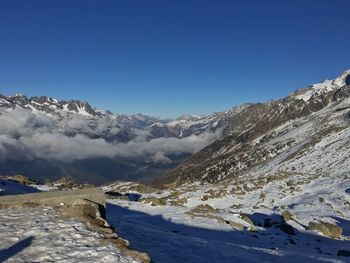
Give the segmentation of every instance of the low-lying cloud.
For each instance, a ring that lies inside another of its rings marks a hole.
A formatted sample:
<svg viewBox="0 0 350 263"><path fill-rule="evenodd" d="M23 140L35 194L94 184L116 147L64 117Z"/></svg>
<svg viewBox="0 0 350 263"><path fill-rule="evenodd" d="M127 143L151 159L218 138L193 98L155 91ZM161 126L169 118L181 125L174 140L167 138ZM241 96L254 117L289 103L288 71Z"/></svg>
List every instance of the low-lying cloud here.
<svg viewBox="0 0 350 263"><path fill-rule="evenodd" d="M108 130L112 133L119 131L119 127L107 120L100 120L94 130L87 119L77 116L68 120L44 114L34 114L28 110L18 109L0 112L0 162L11 160L30 160L41 159L68 162L90 158L101 157L111 158L120 157L142 157L149 161L156 162L170 162L169 156L184 153L195 153L216 139L220 136L221 131L211 132L204 132L198 135L193 135L182 138L165 138L147 139L148 132L143 130L136 131L137 137L130 141L125 143L117 142L108 142L102 138L94 138L91 134ZM66 134L71 131L75 131L75 133L68 135Z"/></svg>

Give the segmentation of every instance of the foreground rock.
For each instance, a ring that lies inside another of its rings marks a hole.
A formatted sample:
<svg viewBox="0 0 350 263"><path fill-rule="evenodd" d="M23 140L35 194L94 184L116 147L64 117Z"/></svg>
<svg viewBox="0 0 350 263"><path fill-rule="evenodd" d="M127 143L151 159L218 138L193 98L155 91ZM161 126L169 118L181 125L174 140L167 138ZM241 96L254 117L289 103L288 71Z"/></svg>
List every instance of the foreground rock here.
<svg viewBox="0 0 350 263"><path fill-rule="evenodd" d="M7 176L2 176L2 178L0 179L7 180L11 180L21 184L28 185L36 185L40 184L40 182L26 177L27 176L19 175L11 175Z"/></svg>
<svg viewBox="0 0 350 263"><path fill-rule="evenodd" d="M54 208L60 212L62 217L67 219L74 218L84 223L88 229L99 234L102 238L102 243L106 245L113 244L120 250L122 254L132 259L136 262L150 262L150 259L147 254L132 250L128 248L129 242L118 236L118 235L105 219L105 193L98 188L90 188L88 189L79 189L64 191L55 191L26 194L6 196L0 196L0 209L13 208L22 209L26 208L45 209L44 207L50 207Z"/></svg>
<svg viewBox="0 0 350 263"><path fill-rule="evenodd" d="M64 206L59 209L64 217L72 217L80 219L81 221L85 223L89 230L97 232L103 236L102 244L106 244L111 243L117 246L121 251L123 255L129 256L138 262L144 262L146 263L151 261L147 254L136 251L128 248L129 246L129 242L119 236L104 218L101 213L101 207L97 204L88 200L84 199L78 199L72 203L74 204L68 206Z"/></svg>

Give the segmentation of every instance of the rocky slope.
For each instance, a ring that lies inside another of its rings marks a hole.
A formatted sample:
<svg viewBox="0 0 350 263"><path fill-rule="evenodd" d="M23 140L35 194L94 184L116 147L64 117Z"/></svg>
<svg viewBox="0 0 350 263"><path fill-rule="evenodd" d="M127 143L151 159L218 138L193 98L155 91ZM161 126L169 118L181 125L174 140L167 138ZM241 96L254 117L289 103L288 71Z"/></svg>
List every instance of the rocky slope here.
<svg viewBox="0 0 350 263"><path fill-rule="evenodd" d="M254 174L270 168L280 172L291 172L303 174L307 172L318 174L331 174L338 171L348 163L348 150L349 138L345 135L349 133L350 109L350 69L334 80L328 80L323 82L295 92L283 99L266 103L251 104L235 115L225 130L223 136L194 155L158 181L158 185L179 185L190 182L206 182L215 183L229 178L233 179L241 175ZM331 157L337 153L337 158Z"/></svg>

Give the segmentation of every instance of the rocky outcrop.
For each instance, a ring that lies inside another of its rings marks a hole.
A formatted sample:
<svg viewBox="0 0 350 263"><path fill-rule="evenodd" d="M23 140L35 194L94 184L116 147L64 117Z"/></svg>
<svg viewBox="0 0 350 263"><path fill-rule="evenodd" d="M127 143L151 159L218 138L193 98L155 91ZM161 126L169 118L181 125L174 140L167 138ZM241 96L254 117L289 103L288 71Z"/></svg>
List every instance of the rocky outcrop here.
<svg viewBox="0 0 350 263"><path fill-rule="evenodd" d="M143 198L139 200L141 202L151 204L151 206L163 206L167 204L166 200L163 198L158 198L153 196L150 196Z"/></svg>
<svg viewBox="0 0 350 263"><path fill-rule="evenodd" d="M103 243L109 242L117 246L125 256L129 256L135 260L135 262L152 262L147 254L136 251L129 248L129 242L118 235L105 219L105 195L100 188L89 188L87 189L79 189L63 191L55 191L6 196L0 196L0 209L14 207L20 208L24 207L29 208L33 207L46 206L53 207L60 211L63 217L71 217L76 218L83 222L89 230L99 233Z"/></svg>
<svg viewBox="0 0 350 263"><path fill-rule="evenodd" d="M348 250L340 250L337 252L337 256L350 257L350 251Z"/></svg>
<svg viewBox="0 0 350 263"><path fill-rule="evenodd" d="M78 199L85 199L95 203L99 205L102 214L104 214L105 202L105 197L104 193L98 188L90 188L86 189L79 189L64 191L55 191L35 193L14 195L6 196L0 196L0 204L4 206L9 206L13 207L16 206L20 206L24 203L35 203L39 205L56 206L68 205L72 205Z"/></svg>
<svg viewBox="0 0 350 263"><path fill-rule="evenodd" d="M324 235L331 238L340 238L342 234L342 228L336 225L329 223L321 221L317 222L310 222L308 226L309 230L320 232Z"/></svg>
<svg viewBox="0 0 350 263"><path fill-rule="evenodd" d="M2 176L1 179L9 180L17 182L21 184L28 185L37 185L41 183L39 181L28 178L26 176L20 175L10 175L8 176Z"/></svg>
<svg viewBox="0 0 350 263"><path fill-rule="evenodd" d="M77 218L81 221L84 222L89 230L96 232L100 234L102 238L102 243L111 243L117 246L125 256L129 256L135 260L135 262L143 262L147 263L151 261L148 255L129 248L129 242L118 235L105 219L105 218L101 212L101 208L99 204L90 201L86 199L81 199L77 199L70 205L60 207L59 210L64 217L72 217Z"/></svg>

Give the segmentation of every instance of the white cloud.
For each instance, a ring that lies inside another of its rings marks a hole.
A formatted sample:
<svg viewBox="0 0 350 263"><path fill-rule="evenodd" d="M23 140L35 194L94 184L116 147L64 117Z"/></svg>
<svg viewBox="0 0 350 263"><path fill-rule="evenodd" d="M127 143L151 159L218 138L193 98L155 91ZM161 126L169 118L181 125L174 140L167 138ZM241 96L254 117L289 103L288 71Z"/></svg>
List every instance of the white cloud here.
<svg viewBox="0 0 350 263"><path fill-rule="evenodd" d="M87 119L77 116L72 117L68 120L60 120L54 116L49 116L42 114L34 113L21 109L16 109L5 112L1 112L0 119L0 161L23 159L43 159L70 162L76 160L97 157L102 157L113 158L118 156L125 157L143 157L154 162L168 162L171 160L167 157L171 154L190 153L195 153L219 137L221 131L216 131L215 133L205 132L199 135L193 135L183 138L159 138L148 140L149 132L142 130L133 130L136 135L135 140L125 143L110 143L101 138L93 139L86 135L77 133L75 136L68 136L63 133L67 130L82 130L89 134L94 132ZM105 119L98 122L96 129L98 133L108 129L115 133L120 128L112 127Z"/></svg>

